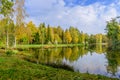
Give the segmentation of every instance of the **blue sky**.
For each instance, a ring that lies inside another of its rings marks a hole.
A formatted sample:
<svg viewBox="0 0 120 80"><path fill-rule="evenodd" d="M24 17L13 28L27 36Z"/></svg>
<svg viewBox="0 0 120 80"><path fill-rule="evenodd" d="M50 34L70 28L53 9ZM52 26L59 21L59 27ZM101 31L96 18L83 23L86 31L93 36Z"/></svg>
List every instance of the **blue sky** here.
<svg viewBox="0 0 120 80"><path fill-rule="evenodd" d="M28 21L32 21L37 25L38 25L43 22L47 23L45 24L50 24L52 26L56 26L60 25L63 29L69 28L71 26L77 27L79 30L89 34L105 33L105 29L104 31L106 25L106 21L109 21L110 19L120 15L120 0L26 0L26 4L25 5L27 12L29 15L28 19L27 17L26 19L27 23Z"/></svg>
<svg viewBox="0 0 120 80"><path fill-rule="evenodd" d="M117 1L113 0L64 0L64 1L68 7L71 3L75 6L78 5L80 5L85 6L93 4L98 2L99 3L106 5L108 5Z"/></svg>

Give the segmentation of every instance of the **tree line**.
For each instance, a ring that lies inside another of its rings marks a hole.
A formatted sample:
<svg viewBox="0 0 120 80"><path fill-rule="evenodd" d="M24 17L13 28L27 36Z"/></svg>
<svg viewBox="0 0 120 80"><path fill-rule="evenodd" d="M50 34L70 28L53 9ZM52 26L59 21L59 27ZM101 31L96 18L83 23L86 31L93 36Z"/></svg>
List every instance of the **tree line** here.
<svg viewBox="0 0 120 80"><path fill-rule="evenodd" d="M9 37L11 41L12 42L8 41L12 44L13 41L14 43L14 35L16 36L16 40L18 44L76 44L81 43L85 44L90 43L88 44L93 43L102 43L107 41L107 39L106 35L101 34L91 35L86 34L88 33L83 33L83 32L78 30L77 28L73 27L72 26L67 29L65 29L65 30L60 27L62 26L51 27L53 26L47 25L46 27L45 23L41 23L39 24L41 25L37 26L31 21L29 22L28 23L21 26L17 27L16 26L14 23L14 22L10 24L9 23L9 27L8 31ZM6 23L4 23L4 19L0 20L0 41L1 43L5 43L6 41L5 42L6 37L6 33L5 30L6 32L4 25L5 27ZM14 32L14 28L15 26L15 30Z"/></svg>

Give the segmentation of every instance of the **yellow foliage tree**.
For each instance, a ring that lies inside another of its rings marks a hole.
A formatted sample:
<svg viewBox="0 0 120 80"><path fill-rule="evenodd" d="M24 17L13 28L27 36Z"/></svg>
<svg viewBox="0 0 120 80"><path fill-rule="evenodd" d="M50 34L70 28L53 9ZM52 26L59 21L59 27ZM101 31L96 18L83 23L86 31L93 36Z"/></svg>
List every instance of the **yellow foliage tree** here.
<svg viewBox="0 0 120 80"><path fill-rule="evenodd" d="M67 43L71 43L72 39L71 35L68 29L67 31L66 29L65 34L65 40Z"/></svg>
<svg viewBox="0 0 120 80"><path fill-rule="evenodd" d="M34 34L38 31L35 25L35 23L34 25L32 21L30 21L27 25L26 29L27 35L27 36L29 43L32 43L33 38Z"/></svg>
<svg viewBox="0 0 120 80"><path fill-rule="evenodd" d="M18 43L22 43L27 41L27 32L25 31L27 31L25 26L23 25L19 27L16 27L16 41L17 39Z"/></svg>

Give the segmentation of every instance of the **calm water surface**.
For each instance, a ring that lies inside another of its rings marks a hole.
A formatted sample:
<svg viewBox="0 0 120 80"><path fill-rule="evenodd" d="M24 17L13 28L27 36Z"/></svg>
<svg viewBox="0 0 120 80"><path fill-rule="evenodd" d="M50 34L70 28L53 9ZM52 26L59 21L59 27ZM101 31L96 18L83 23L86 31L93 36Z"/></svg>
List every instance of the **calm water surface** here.
<svg viewBox="0 0 120 80"><path fill-rule="evenodd" d="M120 51L116 51L112 52L113 51L107 51L106 47L101 45L97 45L95 46L90 47L92 48L78 47L70 47L64 48L66 47L60 48L56 48L42 49L36 48L30 49L27 51L33 55L27 58L29 59L29 60L37 63L48 64L65 65L66 65L73 68L73 70L77 72L84 73L97 74L104 75L109 77L113 77L120 78Z"/></svg>

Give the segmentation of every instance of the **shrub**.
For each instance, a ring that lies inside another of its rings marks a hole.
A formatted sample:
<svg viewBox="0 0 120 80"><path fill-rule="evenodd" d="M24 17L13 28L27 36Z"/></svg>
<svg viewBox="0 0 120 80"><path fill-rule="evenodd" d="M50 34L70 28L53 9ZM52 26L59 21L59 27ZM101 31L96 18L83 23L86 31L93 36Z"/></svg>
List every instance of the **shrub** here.
<svg viewBox="0 0 120 80"><path fill-rule="evenodd" d="M10 56L16 53L12 50L8 50L4 53L6 53L6 55Z"/></svg>

